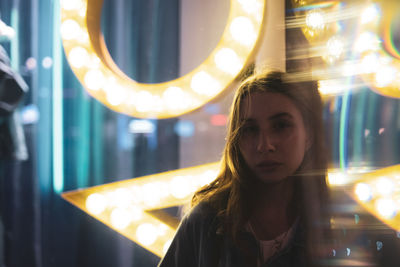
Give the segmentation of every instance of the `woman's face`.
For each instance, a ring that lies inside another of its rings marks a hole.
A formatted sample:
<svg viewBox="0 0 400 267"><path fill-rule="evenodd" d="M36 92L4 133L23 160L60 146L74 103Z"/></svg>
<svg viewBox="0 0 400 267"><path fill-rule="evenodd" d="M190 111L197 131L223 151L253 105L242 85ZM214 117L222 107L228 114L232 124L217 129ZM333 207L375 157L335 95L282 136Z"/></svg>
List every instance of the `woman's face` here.
<svg viewBox="0 0 400 267"><path fill-rule="evenodd" d="M239 147L242 155L246 163L256 177L266 183L278 183L294 173L299 167L303 160L306 151L310 145L301 113L290 98L278 93L254 93L244 99L241 117L244 123L241 133L241 137L239 141Z"/></svg>

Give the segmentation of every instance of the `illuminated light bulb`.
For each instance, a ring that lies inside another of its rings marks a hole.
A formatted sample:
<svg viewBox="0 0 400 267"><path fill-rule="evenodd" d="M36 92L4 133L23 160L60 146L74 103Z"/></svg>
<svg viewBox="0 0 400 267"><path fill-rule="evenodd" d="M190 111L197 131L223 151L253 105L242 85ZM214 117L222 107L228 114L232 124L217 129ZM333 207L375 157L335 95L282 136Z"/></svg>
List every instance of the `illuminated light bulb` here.
<svg viewBox="0 0 400 267"><path fill-rule="evenodd" d="M98 215L100 214L106 209L107 205L107 201L106 199L102 194L98 193L94 193L90 195L89 195L86 200L86 208L91 214Z"/></svg>
<svg viewBox="0 0 400 267"><path fill-rule="evenodd" d="M81 31L81 29L79 25L75 20L69 19L67 20L66 20L62 23L60 31L63 39L68 40L76 39L79 35Z"/></svg>
<svg viewBox="0 0 400 267"><path fill-rule="evenodd" d="M86 15L87 7L86 3L87 5L87 2L86 2L82 3L82 4L79 10L79 14L81 17L85 17Z"/></svg>
<svg viewBox="0 0 400 267"><path fill-rule="evenodd" d="M126 92L124 88L115 81L108 84L108 87L106 91L106 96L108 103L109 103L114 106L116 106L120 104L125 100L127 99L126 96Z"/></svg>
<svg viewBox="0 0 400 267"><path fill-rule="evenodd" d="M344 45L342 40L335 36L329 39L327 43L327 49L328 55L333 57L336 58L340 57L344 50Z"/></svg>
<svg viewBox="0 0 400 267"><path fill-rule="evenodd" d="M171 195L178 199L182 199L188 196L192 193L192 187L190 182L190 178L186 176L175 176L170 183L170 191Z"/></svg>
<svg viewBox="0 0 400 267"><path fill-rule="evenodd" d="M150 207L158 204L162 198L162 197L165 193L166 192L161 192L161 188L162 189L159 184L160 183L153 182L155 183L148 183L142 186L142 194L143 200L146 205Z"/></svg>
<svg viewBox="0 0 400 267"><path fill-rule="evenodd" d="M365 32L361 34L360 34L355 43L355 50L360 53L370 50L371 51L375 51L379 49L380 45L380 41L377 35L373 33L369 32Z"/></svg>
<svg viewBox="0 0 400 267"><path fill-rule="evenodd" d="M97 69L92 69L87 72L84 77L84 82L87 88L91 90L97 90L101 88L104 84L104 77L101 71Z"/></svg>
<svg viewBox="0 0 400 267"><path fill-rule="evenodd" d="M153 99L153 95L150 93L146 91L138 91L140 92L136 95L135 106L136 104L136 109L140 112L147 112L151 110L152 109Z"/></svg>
<svg viewBox="0 0 400 267"><path fill-rule="evenodd" d="M80 68L87 65L89 61L89 56L87 50L83 48L78 46L71 49L68 55L69 61L72 66L76 68Z"/></svg>
<svg viewBox="0 0 400 267"><path fill-rule="evenodd" d="M387 196L392 194L394 189L394 183L389 179L385 177L383 177L379 179L376 184L376 189L378 193L382 195Z"/></svg>
<svg viewBox="0 0 400 267"><path fill-rule="evenodd" d="M158 231L158 236L162 236L166 234L168 229L168 227L164 224L160 224L157 229Z"/></svg>
<svg viewBox="0 0 400 267"><path fill-rule="evenodd" d="M148 246L153 244L157 239L157 230L155 226L149 223L145 223L140 225L139 225L136 231L137 240L142 244Z"/></svg>
<svg viewBox="0 0 400 267"><path fill-rule="evenodd" d="M380 61L379 57L377 53L370 53L363 57L361 61L361 69L362 73L369 74L367 73L372 73L376 72L379 67L380 63Z"/></svg>
<svg viewBox="0 0 400 267"><path fill-rule="evenodd" d="M371 188L368 184L362 183L358 183L355 188L355 193L357 197L360 201L366 202L369 201L372 197L372 192Z"/></svg>
<svg viewBox="0 0 400 267"><path fill-rule="evenodd" d="M243 17L238 17L233 20L230 26L230 31L233 38L235 40L241 44L243 45L250 46L254 44L257 38L257 34L255 32L254 27L250 19L247 18L242 16Z"/></svg>
<svg viewBox="0 0 400 267"><path fill-rule="evenodd" d="M143 192L141 187L136 185L129 188L132 198L133 203L138 204L140 204L143 200Z"/></svg>
<svg viewBox="0 0 400 267"><path fill-rule="evenodd" d="M136 206L131 206L133 207L130 207L129 211L132 217L131 216L132 221L140 221L138 220L142 219L143 215L143 210Z"/></svg>
<svg viewBox="0 0 400 267"><path fill-rule="evenodd" d="M338 173L338 172L336 173L328 173L328 181L330 185L343 185L347 184L346 177L343 173Z"/></svg>
<svg viewBox="0 0 400 267"><path fill-rule="evenodd" d="M132 215L127 209L123 208L116 208L111 212L110 217L111 225L117 229L121 230L126 228L132 221Z"/></svg>
<svg viewBox="0 0 400 267"><path fill-rule="evenodd" d="M205 71L201 71L193 75L191 82L191 88L197 93L201 95L205 95L210 96L214 95L218 92L222 90L221 84L215 79Z"/></svg>
<svg viewBox="0 0 400 267"><path fill-rule="evenodd" d="M250 14L258 12L261 8L262 5L261 5L260 1L256 0L237 0L241 6L244 11Z"/></svg>
<svg viewBox="0 0 400 267"><path fill-rule="evenodd" d="M163 247L163 253L166 254L172 242L172 239L171 239L167 241L166 241Z"/></svg>
<svg viewBox="0 0 400 267"><path fill-rule="evenodd" d="M237 74L241 69L243 65L235 51L229 48L221 48L216 54L214 59L216 64L218 68L225 72L230 74L233 75Z"/></svg>
<svg viewBox="0 0 400 267"><path fill-rule="evenodd" d="M116 189L113 195L114 199L112 204L118 207L122 207L130 205L132 202L132 196L129 190L125 188L119 188L117 189Z"/></svg>
<svg viewBox="0 0 400 267"><path fill-rule="evenodd" d="M324 14L320 11L312 10L313 11L309 11L306 16L306 25L311 29L316 30L320 30L324 28L325 26Z"/></svg>
<svg viewBox="0 0 400 267"><path fill-rule="evenodd" d="M62 8L66 10L76 10L80 9L82 5L82 1L80 0L62 0L61 3L60 2Z"/></svg>
<svg viewBox="0 0 400 267"><path fill-rule="evenodd" d="M182 109L186 107L188 103L186 94L185 93L181 88L177 87L169 87L163 94L163 99L165 104L168 109L173 110L177 110Z"/></svg>
<svg viewBox="0 0 400 267"><path fill-rule="evenodd" d="M368 23L377 21L379 18L379 9L376 4L372 4L365 9L364 10L361 15L361 24L366 24Z"/></svg>
<svg viewBox="0 0 400 267"><path fill-rule="evenodd" d="M318 88L319 92L323 95L332 95L342 93L345 91L345 87L343 83L340 83L334 80L322 80L318 81Z"/></svg>
<svg viewBox="0 0 400 267"><path fill-rule="evenodd" d="M391 199L384 198L382 199L378 199L375 204L377 210L380 215L386 218L393 218L396 213L397 213L397 208L395 202Z"/></svg>
<svg viewBox="0 0 400 267"><path fill-rule="evenodd" d="M384 66L380 68L379 68L376 73L375 76L375 81L377 86L379 87L383 87L387 86L395 80L397 72L396 68L395 68L391 66Z"/></svg>
<svg viewBox="0 0 400 267"><path fill-rule="evenodd" d="M216 171L209 170L207 171L201 175L199 182L200 187L201 186L204 186L210 183L215 180L218 174L218 172Z"/></svg>

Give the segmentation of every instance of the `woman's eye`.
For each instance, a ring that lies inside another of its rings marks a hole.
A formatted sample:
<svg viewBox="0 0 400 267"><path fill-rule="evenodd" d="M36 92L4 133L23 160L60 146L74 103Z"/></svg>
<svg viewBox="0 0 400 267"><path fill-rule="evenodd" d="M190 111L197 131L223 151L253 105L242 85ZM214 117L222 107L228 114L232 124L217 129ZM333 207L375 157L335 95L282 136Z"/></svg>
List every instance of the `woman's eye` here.
<svg viewBox="0 0 400 267"><path fill-rule="evenodd" d="M248 134L256 133L258 131L258 127L254 126L245 126L243 129L243 133Z"/></svg>
<svg viewBox="0 0 400 267"><path fill-rule="evenodd" d="M273 128L277 130L281 130L291 127L292 124L288 122L284 121L278 121L280 122L275 122L273 126Z"/></svg>

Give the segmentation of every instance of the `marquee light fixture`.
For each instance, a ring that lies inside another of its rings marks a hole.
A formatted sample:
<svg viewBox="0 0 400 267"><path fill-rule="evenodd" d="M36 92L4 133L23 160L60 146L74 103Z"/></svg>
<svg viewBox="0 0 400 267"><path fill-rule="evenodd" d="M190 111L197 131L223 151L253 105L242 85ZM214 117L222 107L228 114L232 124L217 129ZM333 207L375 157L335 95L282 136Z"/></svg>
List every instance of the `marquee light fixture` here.
<svg viewBox="0 0 400 267"><path fill-rule="evenodd" d="M107 49L100 27L102 0L61 0L61 36L67 59L73 71L88 93L114 111L123 113L140 118L171 118L187 113L200 107L216 97L228 87L248 64L252 62L261 36L264 19L264 0L230 0L230 11L225 29L218 44L205 61L189 73L174 80L162 83L148 84L136 82L123 73L113 61Z"/></svg>

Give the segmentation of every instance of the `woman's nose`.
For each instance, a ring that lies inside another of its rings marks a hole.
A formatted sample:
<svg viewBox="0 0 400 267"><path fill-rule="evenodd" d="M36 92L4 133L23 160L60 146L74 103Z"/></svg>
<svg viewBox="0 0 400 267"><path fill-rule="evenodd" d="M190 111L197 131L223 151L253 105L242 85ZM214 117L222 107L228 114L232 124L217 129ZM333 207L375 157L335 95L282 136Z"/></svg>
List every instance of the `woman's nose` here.
<svg viewBox="0 0 400 267"><path fill-rule="evenodd" d="M258 138L257 151L260 153L274 152L276 149L275 145L270 135L266 133L260 133L259 137Z"/></svg>

